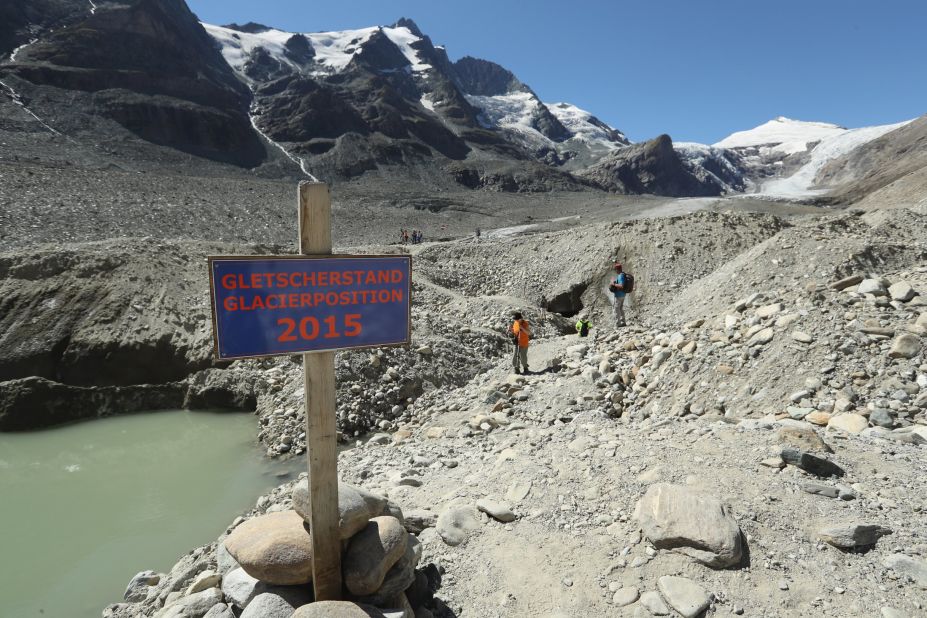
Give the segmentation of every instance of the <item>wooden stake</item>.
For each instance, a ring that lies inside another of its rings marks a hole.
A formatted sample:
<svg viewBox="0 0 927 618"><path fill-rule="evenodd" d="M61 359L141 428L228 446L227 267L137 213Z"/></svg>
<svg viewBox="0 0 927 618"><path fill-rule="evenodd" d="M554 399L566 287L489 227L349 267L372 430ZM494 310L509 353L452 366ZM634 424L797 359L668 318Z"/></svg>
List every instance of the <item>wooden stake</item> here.
<svg viewBox="0 0 927 618"><path fill-rule="evenodd" d="M336 401L334 352L303 353L306 420L306 436L309 482L310 529L313 561L313 584L316 601L341 599L342 583L338 496L336 424ZM302 254L331 254L331 206L328 186L323 183L303 181L299 185L298 193L299 213L299 249Z"/></svg>

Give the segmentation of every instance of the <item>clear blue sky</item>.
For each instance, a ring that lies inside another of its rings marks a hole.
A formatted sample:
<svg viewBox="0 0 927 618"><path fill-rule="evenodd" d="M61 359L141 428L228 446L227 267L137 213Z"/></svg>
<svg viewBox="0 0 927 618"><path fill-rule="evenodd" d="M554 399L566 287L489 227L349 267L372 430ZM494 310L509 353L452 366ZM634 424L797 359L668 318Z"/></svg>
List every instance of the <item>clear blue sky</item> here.
<svg viewBox="0 0 927 618"><path fill-rule="evenodd" d="M584 108L638 141L668 132L675 140L714 143L733 131L750 128L780 115L798 119L827 121L851 127L897 122L927 113L927 0L670 0L600 1L508 0L449 2L442 0L187 0L192 10L205 22L220 24L254 21L289 31L321 31L387 25L403 16L412 18L435 44L445 45L452 60L468 55L495 61L512 71L548 102L567 101Z"/></svg>

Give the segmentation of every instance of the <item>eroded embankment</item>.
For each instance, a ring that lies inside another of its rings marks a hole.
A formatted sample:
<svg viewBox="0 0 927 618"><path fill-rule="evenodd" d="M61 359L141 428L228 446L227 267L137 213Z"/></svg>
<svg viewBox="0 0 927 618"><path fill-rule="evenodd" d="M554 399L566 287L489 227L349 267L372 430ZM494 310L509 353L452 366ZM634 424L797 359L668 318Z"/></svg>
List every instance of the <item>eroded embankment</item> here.
<svg viewBox="0 0 927 618"><path fill-rule="evenodd" d="M231 253L231 246L206 243L156 242L142 239L47 247L0 255L0 430L26 430L81 419L146 409L225 407L254 410L258 393L257 381L241 376L231 379L213 367L205 255ZM235 247L237 252L259 249Z"/></svg>

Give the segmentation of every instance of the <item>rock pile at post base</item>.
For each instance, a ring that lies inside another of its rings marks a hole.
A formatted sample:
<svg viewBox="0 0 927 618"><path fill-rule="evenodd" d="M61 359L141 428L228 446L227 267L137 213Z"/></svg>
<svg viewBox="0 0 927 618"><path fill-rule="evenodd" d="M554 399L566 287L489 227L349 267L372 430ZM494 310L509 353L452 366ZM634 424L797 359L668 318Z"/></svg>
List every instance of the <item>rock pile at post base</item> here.
<svg viewBox="0 0 927 618"><path fill-rule="evenodd" d="M128 585L125 595L127 603L111 606L104 614L112 617L150 615L159 618L289 618L293 616L387 616L391 618L414 618L414 609L406 595L406 590L419 583L414 599L420 602L428 596L421 589L421 572L416 570L422 555L421 543L405 529L402 510L382 496L344 483L339 483L339 506L345 602L313 604L312 591L312 559L308 515L308 480L304 479L291 488L291 509L279 507L238 523L218 545L215 556L215 568L202 568L203 562L195 560L189 565L178 564L174 570L183 569L178 575L161 575L148 571L137 574Z"/></svg>

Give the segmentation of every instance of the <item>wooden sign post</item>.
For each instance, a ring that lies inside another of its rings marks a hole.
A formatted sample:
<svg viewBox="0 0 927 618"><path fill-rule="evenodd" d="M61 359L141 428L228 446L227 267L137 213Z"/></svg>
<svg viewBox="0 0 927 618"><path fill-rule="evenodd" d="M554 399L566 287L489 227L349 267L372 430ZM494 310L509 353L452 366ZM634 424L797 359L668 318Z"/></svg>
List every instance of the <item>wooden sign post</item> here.
<svg viewBox="0 0 927 618"><path fill-rule="evenodd" d="M313 584L316 601L340 600L342 585L337 466L336 416L334 351L303 353L307 451L309 484L310 529L313 564ZM332 255L331 225L331 204L328 186L324 183L303 181L298 187L299 249L302 255Z"/></svg>
<svg viewBox="0 0 927 618"><path fill-rule="evenodd" d="M262 256L212 256L208 257L215 351L219 361L302 353L304 367L307 453L309 480L309 519L313 564L313 582L316 600L339 600L342 589L341 550L337 465L336 396L334 352L340 350L409 345L411 338L411 257L407 255L332 255L331 204L327 184L315 182L301 182L298 191L299 251L302 255Z"/></svg>

